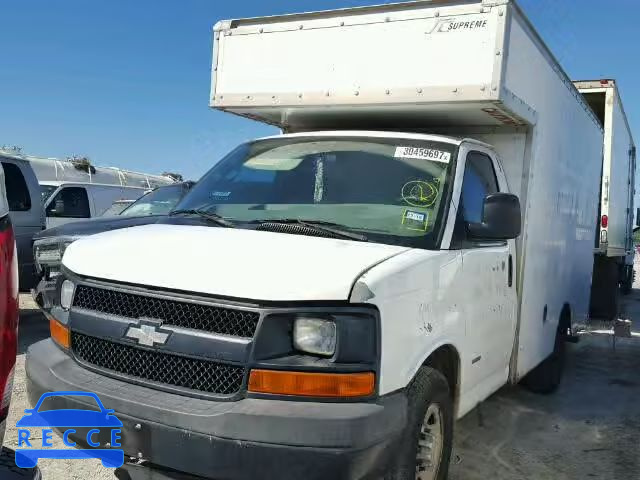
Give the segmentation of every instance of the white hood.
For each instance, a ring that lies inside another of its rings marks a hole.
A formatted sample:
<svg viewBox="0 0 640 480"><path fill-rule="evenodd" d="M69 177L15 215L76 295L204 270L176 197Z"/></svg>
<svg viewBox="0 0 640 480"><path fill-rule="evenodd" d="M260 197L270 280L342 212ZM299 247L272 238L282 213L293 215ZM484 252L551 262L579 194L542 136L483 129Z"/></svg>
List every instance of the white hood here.
<svg viewBox="0 0 640 480"><path fill-rule="evenodd" d="M354 281L368 268L408 248L378 244L241 229L157 224L106 232L79 240L70 245L64 254L63 263L66 268L80 275L121 282L214 295L259 300L283 301L326 300L347 300Z"/></svg>

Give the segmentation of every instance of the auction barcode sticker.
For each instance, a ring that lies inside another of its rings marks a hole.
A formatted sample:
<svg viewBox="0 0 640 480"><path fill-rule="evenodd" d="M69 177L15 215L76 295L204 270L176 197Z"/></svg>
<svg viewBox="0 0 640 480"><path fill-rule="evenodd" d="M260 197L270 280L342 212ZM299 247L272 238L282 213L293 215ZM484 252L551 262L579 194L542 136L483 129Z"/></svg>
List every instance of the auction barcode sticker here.
<svg viewBox="0 0 640 480"><path fill-rule="evenodd" d="M443 151L435 149L422 148L418 147L407 147L397 146L395 152L394 158L408 158L437 161L445 163L449 163L451 158L450 152Z"/></svg>

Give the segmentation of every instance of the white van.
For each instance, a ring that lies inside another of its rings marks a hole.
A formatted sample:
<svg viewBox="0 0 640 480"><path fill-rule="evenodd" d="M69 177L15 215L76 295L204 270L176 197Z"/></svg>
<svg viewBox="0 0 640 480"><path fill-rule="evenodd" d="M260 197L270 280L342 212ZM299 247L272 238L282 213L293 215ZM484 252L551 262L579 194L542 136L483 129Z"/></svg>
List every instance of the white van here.
<svg viewBox="0 0 640 480"><path fill-rule="evenodd" d="M211 106L280 127L284 134L243 143L207 172L166 219L156 224L103 233L74 242L65 250L56 305L50 310L52 338L30 346L26 364L29 397L34 401L46 390L87 390L95 393L122 418L123 478L203 477L232 479L361 479L370 478L438 480L446 479L455 421L505 384L522 381L533 391L550 394L561 382L566 341L574 340L571 330L588 316L604 133L595 115L514 2L505 0L451 1L444 0L219 22L216 27ZM59 408L81 408L79 400L68 397Z"/></svg>

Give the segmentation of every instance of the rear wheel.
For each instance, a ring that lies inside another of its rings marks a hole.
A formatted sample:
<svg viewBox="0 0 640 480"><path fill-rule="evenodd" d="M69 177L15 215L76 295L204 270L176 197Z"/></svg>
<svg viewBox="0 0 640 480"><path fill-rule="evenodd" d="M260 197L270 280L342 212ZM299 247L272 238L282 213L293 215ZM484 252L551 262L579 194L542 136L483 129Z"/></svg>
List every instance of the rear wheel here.
<svg viewBox="0 0 640 480"><path fill-rule="evenodd" d="M422 367L408 390L408 414L407 425L404 432L397 461L389 473L385 476L385 480L446 480L452 447L453 429L453 404L447 380L441 373L431 367Z"/></svg>
<svg viewBox="0 0 640 480"><path fill-rule="evenodd" d="M554 349L551 355L529 373L525 377L522 382L523 386L534 393L545 394L549 394L555 392L560 385L564 369L565 362L566 344L563 332L558 331L555 338Z"/></svg>

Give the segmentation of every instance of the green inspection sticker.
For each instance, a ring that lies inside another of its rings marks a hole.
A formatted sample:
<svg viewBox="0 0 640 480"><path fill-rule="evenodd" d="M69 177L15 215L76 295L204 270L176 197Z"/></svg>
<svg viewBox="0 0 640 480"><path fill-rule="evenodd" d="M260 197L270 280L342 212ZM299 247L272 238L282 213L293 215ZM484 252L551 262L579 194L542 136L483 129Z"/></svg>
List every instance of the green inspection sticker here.
<svg viewBox="0 0 640 480"><path fill-rule="evenodd" d="M405 209L402 219L402 224L405 228L418 231L427 231L428 216L428 212L420 212L412 210Z"/></svg>

